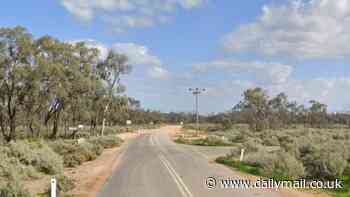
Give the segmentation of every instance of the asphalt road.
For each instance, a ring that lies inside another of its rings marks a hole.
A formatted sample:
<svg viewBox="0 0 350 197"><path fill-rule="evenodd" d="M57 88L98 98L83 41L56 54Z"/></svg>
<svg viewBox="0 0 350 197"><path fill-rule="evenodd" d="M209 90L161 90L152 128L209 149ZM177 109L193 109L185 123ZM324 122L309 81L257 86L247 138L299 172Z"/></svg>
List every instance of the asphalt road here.
<svg viewBox="0 0 350 197"><path fill-rule="evenodd" d="M208 157L213 155L207 155L205 151L198 150L190 147L176 144L170 140L166 130L149 134L145 134L129 142L122 155L118 167L97 196L100 197L222 197L252 197L256 196L263 197L275 197L280 195L272 190L250 189L220 189L208 189L205 183L208 177L214 177L218 179L225 177L230 178L235 178L235 173L223 166L208 161Z"/></svg>

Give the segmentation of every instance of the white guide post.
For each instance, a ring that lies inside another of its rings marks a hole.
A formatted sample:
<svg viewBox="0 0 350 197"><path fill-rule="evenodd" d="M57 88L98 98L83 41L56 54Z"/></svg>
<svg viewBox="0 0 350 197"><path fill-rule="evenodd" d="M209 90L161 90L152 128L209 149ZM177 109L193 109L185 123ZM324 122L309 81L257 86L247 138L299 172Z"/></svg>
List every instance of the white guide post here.
<svg viewBox="0 0 350 197"><path fill-rule="evenodd" d="M55 178L52 178L51 181L51 197L56 197L57 191L57 182Z"/></svg>
<svg viewBox="0 0 350 197"><path fill-rule="evenodd" d="M240 162L242 162L244 158L244 155L245 149L241 149Z"/></svg>

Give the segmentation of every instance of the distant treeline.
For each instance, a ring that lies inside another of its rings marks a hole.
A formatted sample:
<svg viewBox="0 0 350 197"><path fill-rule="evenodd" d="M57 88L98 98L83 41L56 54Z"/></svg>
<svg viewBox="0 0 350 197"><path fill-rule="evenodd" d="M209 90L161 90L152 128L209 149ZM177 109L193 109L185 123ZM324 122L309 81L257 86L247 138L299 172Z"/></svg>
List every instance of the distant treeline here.
<svg viewBox="0 0 350 197"><path fill-rule="evenodd" d="M315 100L311 100L308 106L298 103L294 101L290 101L285 93L281 93L274 97L269 97L264 89L258 88L246 90L243 94L243 99L228 112L211 115L205 118L206 122L221 124L228 127L233 124L238 124L240 123L249 124L251 129L257 131L268 129L278 129L296 126L297 125L302 125L306 127L321 128L327 128L335 125L344 126L350 126L350 114L344 113L329 113L327 110L327 105Z"/></svg>

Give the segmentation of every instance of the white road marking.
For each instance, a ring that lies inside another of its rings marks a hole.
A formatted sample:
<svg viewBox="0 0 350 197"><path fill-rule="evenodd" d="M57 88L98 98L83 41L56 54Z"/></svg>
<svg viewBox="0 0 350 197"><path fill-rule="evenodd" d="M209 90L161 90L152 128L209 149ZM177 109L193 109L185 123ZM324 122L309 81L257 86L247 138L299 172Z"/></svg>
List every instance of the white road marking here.
<svg viewBox="0 0 350 197"><path fill-rule="evenodd" d="M159 142L157 137L153 135L155 144L158 146L160 146Z"/></svg>
<svg viewBox="0 0 350 197"><path fill-rule="evenodd" d="M154 146L155 144L153 139L153 135L150 135L149 139L150 141L151 146Z"/></svg>
<svg viewBox="0 0 350 197"><path fill-rule="evenodd" d="M167 169L176 183L179 189L183 196L184 197L193 197L193 195L190 191L189 189L181 178L175 170L167 159L163 155L159 155L159 157L163 164Z"/></svg>
<svg viewBox="0 0 350 197"><path fill-rule="evenodd" d="M163 164L168 171L172 178L176 184L182 196L183 197L187 197L187 196L179 181L177 179L175 175L174 175L169 167L163 159L163 158L160 157L160 159Z"/></svg>

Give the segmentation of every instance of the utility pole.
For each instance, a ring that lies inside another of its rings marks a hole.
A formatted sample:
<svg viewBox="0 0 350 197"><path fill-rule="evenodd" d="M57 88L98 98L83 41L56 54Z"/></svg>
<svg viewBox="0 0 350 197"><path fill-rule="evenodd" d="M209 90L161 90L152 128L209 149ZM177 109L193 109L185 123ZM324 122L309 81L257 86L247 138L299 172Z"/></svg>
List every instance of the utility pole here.
<svg viewBox="0 0 350 197"><path fill-rule="evenodd" d="M189 91L194 95L195 99L195 113L196 119L197 135L199 132L199 102L198 104L199 100L199 96L203 91L204 93L205 89L197 88L189 88Z"/></svg>

